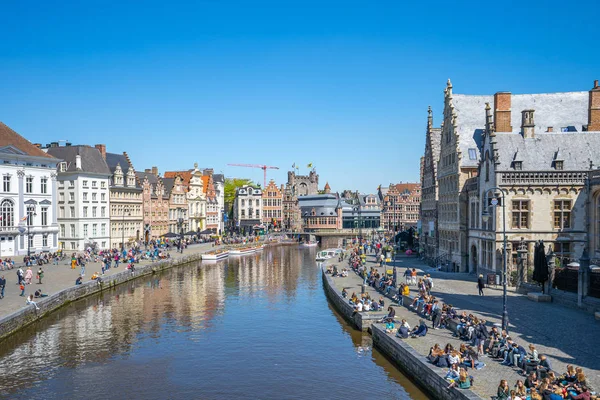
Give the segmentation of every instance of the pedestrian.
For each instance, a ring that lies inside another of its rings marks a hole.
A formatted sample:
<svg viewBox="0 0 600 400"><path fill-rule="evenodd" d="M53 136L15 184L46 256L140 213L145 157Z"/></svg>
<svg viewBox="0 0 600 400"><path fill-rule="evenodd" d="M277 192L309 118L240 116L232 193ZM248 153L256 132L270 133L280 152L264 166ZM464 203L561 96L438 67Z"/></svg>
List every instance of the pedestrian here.
<svg viewBox="0 0 600 400"><path fill-rule="evenodd" d="M18 281L17 285L18 284L20 285L22 283L24 275L24 273L21 267L19 267L19 268L16 273L17 273Z"/></svg>
<svg viewBox="0 0 600 400"><path fill-rule="evenodd" d="M410 285L411 281L411 273L410 268L406 268L404 275L406 281L406 285Z"/></svg>
<svg viewBox="0 0 600 400"><path fill-rule="evenodd" d="M33 270L32 272L31 267L28 267L26 272L25 275L25 281L27 284L31 284L31 281L33 277Z"/></svg>
<svg viewBox="0 0 600 400"><path fill-rule="evenodd" d="M38 282L38 284L42 284L42 280L44 276L44 272L42 268L40 267L37 274Z"/></svg>
<svg viewBox="0 0 600 400"><path fill-rule="evenodd" d="M39 308L36 302L33 301L34 297L33 295L29 295L26 300L26 303L29 305L33 305L37 311Z"/></svg>
<svg viewBox="0 0 600 400"><path fill-rule="evenodd" d="M85 276L85 263L83 260L81 263L81 269L80 274L81 276Z"/></svg>
<svg viewBox="0 0 600 400"><path fill-rule="evenodd" d="M484 296L483 289L485 288L485 284L484 279L482 274L480 274L478 278L477 285L479 293L480 296Z"/></svg>
<svg viewBox="0 0 600 400"><path fill-rule="evenodd" d="M20 284L20 288L21 292L20 295L21 297L24 296L25 292L25 286L24 282L21 282Z"/></svg>
<svg viewBox="0 0 600 400"><path fill-rule="evenodd" d="M4 292L6 284L6 280L4 275L3 274L0 278L0 299L4 298Z"/></svg>
<svg viewBox="0 0 600 400"><path fill-rule="evenodd" d="M71 259L71 269L75 269L77 264L77 259L75 255L75 253L73 253Z"/></svg>

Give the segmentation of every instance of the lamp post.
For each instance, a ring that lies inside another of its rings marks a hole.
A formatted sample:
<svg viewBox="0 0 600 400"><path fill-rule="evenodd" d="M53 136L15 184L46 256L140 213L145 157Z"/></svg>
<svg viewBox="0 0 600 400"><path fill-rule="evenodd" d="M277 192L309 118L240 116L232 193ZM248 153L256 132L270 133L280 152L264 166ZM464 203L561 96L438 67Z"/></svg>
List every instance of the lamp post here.
<svg viewBox="0 0 600 400"><path fill-rule="evenodd" d="M125 250L124 241L124 224L126 214L128 217L132 214L128 211L130 210L126 208L123 210L122 221L122 252L126 251Z"/></svg>
<svg viewBox="0 0 600 400"><path fill-rule="evenodd" d="M485 198L488 203L484 208L482 215L484 222L488 223L490 219L490 215L488 211L490 207L496 207L501 204L502 209L503 231L503 300L502 323L502 328L508 332L508 322L507 299L507 237L506 232L505 209L505 195L503 190L497 187L493 187L486 190L485 194ZM495 191L494 197L488 198L490 192Z"/></svg>
<svg viewBox="0 0 600 400"><path fill-rule="evenodd" d="M183 244L184 236L183 229L184 223L183 212L181 208L178 208L178 212L179 216L177 223L179 229L180 235L180 240L179 245L180 253L183 253Z"/></svg>

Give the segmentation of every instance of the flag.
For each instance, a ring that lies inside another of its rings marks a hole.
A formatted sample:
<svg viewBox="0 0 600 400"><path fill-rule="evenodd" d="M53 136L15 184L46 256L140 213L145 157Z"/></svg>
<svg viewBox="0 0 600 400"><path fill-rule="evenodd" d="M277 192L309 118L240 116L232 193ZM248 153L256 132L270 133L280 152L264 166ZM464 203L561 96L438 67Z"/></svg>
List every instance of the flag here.
<svg viewBox="0 0 600 400"><path fill-rule="evenodd" d="M295 169L296 168L296 164L294 163L293 162L292 169Z"/></svg>
<svg viewBox="0 0 600 400"><path fill-rule="evenodd" d="M313 163L312 162L308 164L307 167L307 168L311 169L309 168L313 168Z"/></svg>
<svg viewBox="0 0 600 400"><path fill-rule="evenodd" d="M377 189L379 192L381 189L381 185L380 183Z"/></svg>

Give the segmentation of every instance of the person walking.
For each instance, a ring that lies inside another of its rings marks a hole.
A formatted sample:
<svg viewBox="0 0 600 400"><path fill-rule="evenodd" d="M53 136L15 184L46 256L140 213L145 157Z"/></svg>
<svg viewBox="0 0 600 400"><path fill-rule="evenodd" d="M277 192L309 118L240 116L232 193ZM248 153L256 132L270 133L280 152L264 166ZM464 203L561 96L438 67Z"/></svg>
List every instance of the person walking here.
<svg viewBox="0 0 600 400"><path fill-rule="evenodd" d="M20 285L20 289L21 291L20 295L22 298L25 294L25 286L24 282L21 282Z"/></svg>
<svg viewBox="0 0 600 400"><path fill-rule="evenodd" d="M37 274L38 282L38 284L42 284L42 280L44 276L44 272L42 268L40 267Z"/></svg>
<svg viewBox="0 0 600 400"><path fill-rule="evenodd" d="M81 276L85 276L85 261L82 261L81 264L81 269L80 274Z"/></svg>
<svg viewBox="0 0 600 400"><path fill-rule="evenodd" d="M75 255L75 253L73 253L71 259L71 269L75 269L77 264L77 259Z"/></svg>
<svg viewBox="0 0 600 400"><path fill-rule="evenodd" d="M478 278L477 285L479 293L480 296L484 296L483 289L485 288L485 284L484 279L482 274L480 274Z"/></svg>
<svg viewBox="0 0 600 400"><path fill-rule="evenodd" d="M26 284L31 284L31 283L33 276L33 272L31 269L31 267L28 267L26 272L25 275L25 280Z"/></svg>
<svg viewBox="0 0 600 400"><path fill-rule="evenodd" d="M23 281L24 273L21 267L19 267L17 271L16 271L18 279L18 280L17 284L20 285Z"/></svg>
<svg viewBox="0 0 600 400"><path fill-rule="evenodd" d="M4 298L4 292L6 284L6 280L3 274L0 278L0 299Z"/></svg>

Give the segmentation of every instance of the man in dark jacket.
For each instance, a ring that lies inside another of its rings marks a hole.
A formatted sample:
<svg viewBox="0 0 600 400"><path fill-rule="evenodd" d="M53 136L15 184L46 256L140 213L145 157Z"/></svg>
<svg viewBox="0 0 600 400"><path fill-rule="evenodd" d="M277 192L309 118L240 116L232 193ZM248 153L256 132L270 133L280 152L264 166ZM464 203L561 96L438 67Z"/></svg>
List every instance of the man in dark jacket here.
<svg viewBox="0 0 600 400"><path fill-rule="evenodd" d="M537 367L537 376L540 380L544 378L548 372L552 370L551 365L549 361L545 355L541 355L539 363Z"/></svg>
<svg viewBox="0 0 600 400"><path fill-rule="evenodd" d="M482 274L480 274L478 278L477 284L479 292L479 295L482 296L484 295L483 290L485 288L485 284L484 279Z"/></svg>
<svg viewBox="0 0 600 400"><path fill-rule="evenodd" d="M4 298L4 293L6 284L6 280L3 274L0 278L0 299Z"/></svg>

